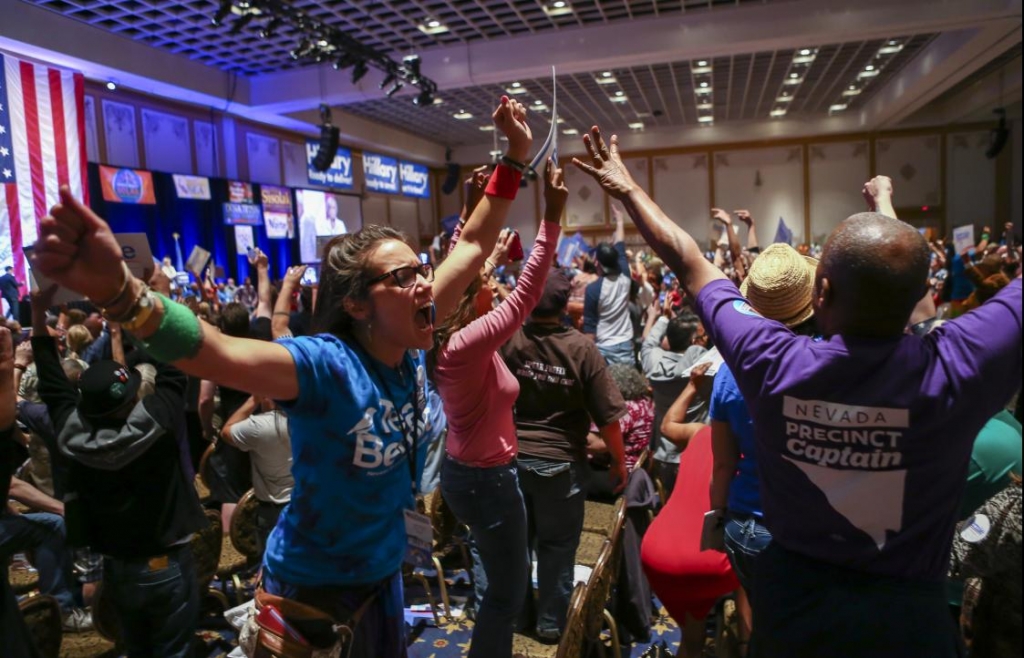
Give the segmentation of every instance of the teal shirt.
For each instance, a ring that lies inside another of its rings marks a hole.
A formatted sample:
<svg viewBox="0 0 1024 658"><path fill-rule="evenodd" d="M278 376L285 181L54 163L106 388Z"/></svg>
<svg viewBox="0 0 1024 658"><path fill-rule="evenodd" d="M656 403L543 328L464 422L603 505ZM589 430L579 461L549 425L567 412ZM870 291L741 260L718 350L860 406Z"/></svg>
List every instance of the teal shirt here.
<svg viewBox="0 0 1024 658"><path fill-rule="evenodd" d="M412 430L414 416L419 418L416 473L421 475L427 446L433 433L429 423L433 414L426 408L425 377L422 353L409 352L398 370L386 366L331 334L280 340L295 360L300 395L294 400L278 403L288 416L293 458L292 472L295 483L290 503L283 511L268 540L264 564L276 578L301 586L355 585L375 582L395 573L402 565L406 543L403 511L413 506L408 453L412 438L404 435L403 428Z"/></svg>
<svg viewBox="0 0 1024 658"><path fill-rule="evenodd" d="M1022 475L1022 427L1008 411L1003 410L991 418L978 434L973 446L968 472L968 480L959 514L961 520L968 518L989 499L1008 485L1010 472ZM958 606L962 604L963 592L963 582L949 579L947 587L949 605Z"/></svg>

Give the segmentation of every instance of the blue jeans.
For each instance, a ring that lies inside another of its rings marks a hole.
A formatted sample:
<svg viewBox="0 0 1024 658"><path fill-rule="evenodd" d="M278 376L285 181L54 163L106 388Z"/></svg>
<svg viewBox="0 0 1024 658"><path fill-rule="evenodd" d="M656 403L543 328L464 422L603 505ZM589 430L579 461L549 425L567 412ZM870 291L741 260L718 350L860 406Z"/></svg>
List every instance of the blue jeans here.
<svg viewBox="0 0 1024 658"><path fill-rule="evenodd" d="M191 547L186 544L167 548L167 554L150 558L127 559L106 557L104 561L104 587L109 589L115 612L121 627L125 649L129 658L183 658L192 656L192 646L200 612L200 602Z"/></svg>
<svg viewBox="0 0 1024 658"><path fill-rule="evenodd" d="M327 613L340 623L348 622L371 595L377 597L364 611L354 629L354 637L347 658L405 658L407 654L403 601L402 575L400 570L381 581L360 585L343 586L339 585L309 586L295 585L276 578L264 564L262 585L266 592L307 604ZM329 622L288 618L289 622L315 647L330 647L338 639Z"/></svg>
<svg viewBox="0 0 1024 658"><path fill-rule="evenodd" d="M68 584L72 581L72 555L65 545L66 530L63 517L50 513L29 513L21 515L5 515L0 518L0 557L5 565L11 556L19 552L30 550L34 553L33 565L38 570L40 592L52 596L58 601L63 612L68 612L74 605L74 600Z"/></svg>
<svg viewBox="0 0 1024 658"><path fill-rule="evenodd" d="M760 523L758 518L752 515L734 515L730 513L724 527L724 539L726 551L734 571L744 589L750 594L753 590L756 580L758 556L769 546L772 540L772 536L768 529Z"/></svg>
<svg viewBox="0 0 1024 658"><path fill-rule="evenodd" d="M585 464L573 462L561 462L538 458L521 456L519 462L519 478L526 504L530 535L530 545L536 544L538 571L537 629L539 633L550 633L563 631L573 586L575 555L583 528L586 468Z"/></svg>
<svg viewBox="0 0 1024 658"><path fill-rule="evenodd" d="M516 462L489 468L480 468L464 465L446 457L441 469L441 490L445 500L459 520L469 526L483 572L475 571L479 605L469 654L470 658L506 658L511 656L513 631L526 597L529 575L529 561L527 549L526 510L519 486Z"/></svg>
<svg viewBox="0 0 1024 658"><path fill-rule="evenodd" d="M628 340L620 343L604 347L598 346L598 350L605 359L608 365L619 364L636 365L636 357L634 351L634 345L632 340Z"/></svg>

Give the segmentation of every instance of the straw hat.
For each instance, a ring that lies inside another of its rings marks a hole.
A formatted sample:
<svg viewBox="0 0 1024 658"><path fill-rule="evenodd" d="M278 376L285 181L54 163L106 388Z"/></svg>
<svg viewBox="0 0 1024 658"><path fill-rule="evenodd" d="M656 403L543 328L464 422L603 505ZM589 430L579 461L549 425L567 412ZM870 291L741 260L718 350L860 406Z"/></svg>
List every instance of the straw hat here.
<svg viewBox="0 0 1024 658"><path fill-rule="evenodd" d="M747 277L740 285L740 291L748 300L753 308L765 317L779 321L791 328L813 317L812 299L815 276L818 260L808 256L803 256L790 246L782 243L776 243L765 248L752 264Z"/></svg>

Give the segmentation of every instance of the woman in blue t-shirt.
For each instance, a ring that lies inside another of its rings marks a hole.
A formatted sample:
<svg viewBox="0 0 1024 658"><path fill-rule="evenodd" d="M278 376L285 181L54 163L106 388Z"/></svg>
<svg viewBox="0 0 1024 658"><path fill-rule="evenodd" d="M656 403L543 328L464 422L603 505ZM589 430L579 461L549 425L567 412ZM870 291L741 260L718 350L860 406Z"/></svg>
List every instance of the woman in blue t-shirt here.
<svg viewBox="0 0 1024 658"><path fill-rule="evenodd" d="M110 227L62 187L61 201L42 222L32 265L56 283L90 297L110 321L119 322L156 359L176 365L189 374L278 402L289 418L295 485L291 499L268 540L258 604L277 600L288 628L278 628L287 637L294 630L313 646L332 647L338 639L331 622L352 623L356 631L348 656L387 658L406 656L400 568L407 549L407 528L416 528L418 519L408 517L428 433L424 370L419 350L431 348L435 321L441 320L452 310L491 252L519 184L532 139L522 104L504 97L492 118L508 140L508 150L464 228L458 245L436 272L421 262L401 232L372 224L360 231L333 239L325 248L318 301L313 320L316 335L268 342L226 336L198 320L187 308L153 292L129 272Z"/></svg>
<svg viewBox="0 0 1024 658"><path fill-rule="evenodd" d="M729 367L723 363L715 375L710 405L712 432L713 466L711 492L711 509L724 519L724 535L726 552L741 585L737 598L737 608L740 614L740 635L744 643L748 640L752 622L748 596L756 584L757 557L771 542L771 533L763 523L754 440L754 428L744 398ZM754 310L765 317L781 322L798 334L814 335L812 298L813 284L817 260L800 254L788 245L777 243L767 248L756 258L740 288Z"/></svg>

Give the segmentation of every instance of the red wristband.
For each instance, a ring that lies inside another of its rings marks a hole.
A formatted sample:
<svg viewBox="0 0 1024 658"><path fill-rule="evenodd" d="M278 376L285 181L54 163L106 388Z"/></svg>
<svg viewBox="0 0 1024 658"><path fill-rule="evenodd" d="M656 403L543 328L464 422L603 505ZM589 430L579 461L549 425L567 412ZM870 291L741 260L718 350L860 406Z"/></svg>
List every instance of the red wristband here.
<svg viewBox="0 0 1024 658"><path fill-rule="evenodd" d="M514 169L504 164L499 164L490 176L485 192L488 195L510 200L514 200L519 189L522 176L522 172Z"/></svg>

